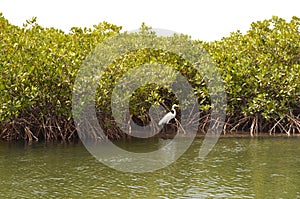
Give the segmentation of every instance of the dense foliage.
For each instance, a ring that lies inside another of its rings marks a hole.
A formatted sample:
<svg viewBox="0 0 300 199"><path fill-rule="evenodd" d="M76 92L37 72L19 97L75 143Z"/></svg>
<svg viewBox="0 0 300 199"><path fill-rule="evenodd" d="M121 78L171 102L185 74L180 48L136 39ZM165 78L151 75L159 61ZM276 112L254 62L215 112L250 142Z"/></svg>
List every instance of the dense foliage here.
<svg viewBox="0 0 300 199"><path fill-rule="evenodd" d="M15 139L36 139L40 138L48 140L55 139L66 139L73 136L74 130L71 119L71 107L72 87L77 71L80 66L82 61L95 46L106 38L118 33L121 28L104 22L90 29L72 28L69 34L53 28L44 28L38 25L35 18L28 20L24 27L20 28L11 24L0 14L0 39L1 45L0 64L0 89L1 95L0 100L1 108L0 106L1 137L8 140Z"/></svg>
<svg viewBox="0 0 300 199"><path fill-rule="evenodd" d="M76 135L72 117L71 105L73 84L79 68L84 60L96 45L113 36L119 34L120 27L104 22L91 28L72 28L68 34L53 28L43 28L37 24L35 18L29 21L21 28L11 24L0 14L0 42L1 46L0 61L0 135L2 139L12 140L21 139L34 140L43 139L47 140L56 139L66 140L72 138ZM173 39L189 41L192 45L200 42L212 57L221 73L225 84L228 102L227 111L227 120L223 132L234 131L248 131L252 134L260 132L284 132L288 134L300 132L300 19L295 17L289 22L274 16L271 20L259 21L252 24L250 29L245 35L238 31L219 41L211 42L194 41L183 35L175 35ZM210 99L202 77L190 67L189 63L176 55L152 49L143 49L123 55L113 62L100 80L96 98L96 103L99 113L99 119L107 134L113 137L119 137L123 134L115 127L110 108L110 97L114 84L123 73L134 66L149 62L155 62L171 65L188 79L194 89L204 116L205 120L200 120L200 126L204 129L209 121ZM147 123L147 112L151 104L162 104L169 107L177 100L168 89L153 84L149 84L137 90L131 100L131 111L135 120L141 123ZM140 34L153 34L148 28L143 26Z"/></svg>
<svg viewBox="0 0 300 199"><path fill-rule="evenodd" d="M244 35L238 31L233 33L228 37L221 39L223 40L204 44L213 57L222 73L227 90L228 100L228 111L229 123L233 125L231 130L238 128L242 130L244 126L248 130L251 123L250 132L264 132L269 131L270 133L278 131L289 134L296 131L300 132L299 124L300 106L300 19L295 17L289 22L277 17L271 19L257 22L251 24L251 28Z"/></svg>

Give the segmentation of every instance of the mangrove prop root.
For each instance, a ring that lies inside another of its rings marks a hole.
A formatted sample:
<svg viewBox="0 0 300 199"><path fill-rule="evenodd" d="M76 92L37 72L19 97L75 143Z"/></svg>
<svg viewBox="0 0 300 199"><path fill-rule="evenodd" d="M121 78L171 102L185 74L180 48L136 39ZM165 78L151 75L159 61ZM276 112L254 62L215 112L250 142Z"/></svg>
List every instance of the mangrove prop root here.
<svg viewBox="0 0 300 199"><path fill-rule="evenodd" d="M211 116L208 112L203 112L194 116L190 115L187 122L185 122L186 126L182 126L178 119L176 119L177 128L173 129L177 131L180 129L183 134L189 134L183 129L188 129L189 125L194 125L198 126L198 133L206 133L210 124L213 129L219 129L223 125L223 133L247 132L252 136L257 135L262 132L267 132L271 135L278 133L283 133L289 136L300 133L300 115L287 114L277 119L265 120L259 115L243 117L228 117L225 122L218 119L219 118L212 120ZM0 138L4 140L27 140L28 142L46 140L44 141L57 140L61 140L64 142L78 138L78 136L73 120L68 120L57 117L49 118L43 118L39 119L31 114L29 118L25 120L25 117L14 119L0 124ZM88 137L95 140L118 139L128 137L127 133L122 132L114 120L109 114L99 113L98 116L98 121L106 137L101 136L88 120L84 121L85 125L83 129L90 133L87 135L81 135L81 139L88 139ZM130 122L126 122L125 126L130 129ZM152 124L154 129L158 129L157 124Z"/></svg>

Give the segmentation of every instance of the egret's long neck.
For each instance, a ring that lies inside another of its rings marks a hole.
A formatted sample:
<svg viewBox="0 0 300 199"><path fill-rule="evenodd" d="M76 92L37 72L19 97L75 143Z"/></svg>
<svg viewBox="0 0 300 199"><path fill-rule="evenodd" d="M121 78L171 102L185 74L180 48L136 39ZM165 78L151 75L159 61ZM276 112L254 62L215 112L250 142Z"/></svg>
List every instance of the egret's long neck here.
<svg viewBox="0 0 300 199"><path fill-rule="evenodd" d="M173 114L175 117L176 113L175 107L172 107Z"/></svg>

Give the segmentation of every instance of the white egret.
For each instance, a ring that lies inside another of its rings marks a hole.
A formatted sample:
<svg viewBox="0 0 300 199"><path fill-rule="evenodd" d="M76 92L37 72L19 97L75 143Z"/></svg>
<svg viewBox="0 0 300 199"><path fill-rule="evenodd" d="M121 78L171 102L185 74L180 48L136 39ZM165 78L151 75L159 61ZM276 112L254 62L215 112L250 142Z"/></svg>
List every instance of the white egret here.
<svg viewBox="0 0 300 199"><path fill-rule="evenodd" d="M174 104L172 107L171 111L166 114L159 122L158 125L161 125L168 124L171 119L175 118L176 114L176 113L175 107L179 107L178 105Z"/></svg>

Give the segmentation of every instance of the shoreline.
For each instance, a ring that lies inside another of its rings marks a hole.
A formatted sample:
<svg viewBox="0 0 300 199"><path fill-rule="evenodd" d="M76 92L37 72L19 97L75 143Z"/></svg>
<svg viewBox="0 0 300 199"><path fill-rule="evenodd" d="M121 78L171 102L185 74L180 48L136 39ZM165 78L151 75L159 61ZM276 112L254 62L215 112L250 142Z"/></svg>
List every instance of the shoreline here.
<svg viewBox="0 0 300 199"><path fill-rule="evenodd" d="M264 133L264 132L251 136L249 132L236 132L238 133L233 133L223 134L223 133L218 137L221 138L252 138L250 139L261 138L300 138L300 134L294 134L288 135L283 133L279 133L270 135L269 133ZM82 141L79 137L69 140L41 140L37 141L19 140L10 140L0 139L0 143L23 143L27 144L38 143L47 143L72 144L76 144L81 143L82 145ZM173 139L175 135L176 134L166 134L163 136L158 136L158 134L154 134L156 135L147 138L143 138L133 137L128 136L121 138L113 140L111 140L112 142L117 143L122 141L141 140L161 139ZM203 134L197 134L194 138L194 139L203 138L207 135ZM188 132L186 135L182 134L178 136L180 137L187 137L189 136ZM102 141L95 141L98 142L105 142L105 140L100 140Z"/></svg>

